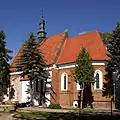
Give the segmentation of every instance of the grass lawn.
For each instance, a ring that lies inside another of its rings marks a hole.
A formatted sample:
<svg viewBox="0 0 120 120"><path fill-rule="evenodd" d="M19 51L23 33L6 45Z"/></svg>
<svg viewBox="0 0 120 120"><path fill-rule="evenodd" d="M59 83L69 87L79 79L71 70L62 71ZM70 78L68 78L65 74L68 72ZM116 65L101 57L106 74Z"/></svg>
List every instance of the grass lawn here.
<svg viewBox="0 0 120 120"><path fill-rule="evenodd" d="M86 112L81 112L80 114L72 112L73 113L63 113L53 112L49 112L33 111L19 111L19 109L16 113L16 116L20 116L23 120L23 118L27 120L107 120L105 119L114 120L120 120L120 115L113 115L111 116L108 111L108 114L103 114L105 113L100 114L96 114L96 112L92 112L92 114L86 114Z"/></svg>

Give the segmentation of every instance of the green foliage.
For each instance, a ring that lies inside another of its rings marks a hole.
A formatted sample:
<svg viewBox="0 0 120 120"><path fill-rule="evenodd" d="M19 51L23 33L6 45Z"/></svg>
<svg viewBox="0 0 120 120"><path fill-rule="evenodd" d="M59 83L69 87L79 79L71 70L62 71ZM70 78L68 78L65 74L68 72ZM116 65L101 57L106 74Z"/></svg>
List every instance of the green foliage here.
<svg viewBox="0 0 120 120"><path fill-rule="evenodd" d="M53 109L61 109L62 107L58 104L50 104L48 108Z"/></svg>
<svg viewBox="0 0 120 120"><path fill-rule="evenodd" d="M107 81L103 83L103 90L102 93L103 91L103 96L111 97L113 94L113 85L112 74L113 73L109 72L105 75L105 80Z"/></svg>
<svg viewBox="0 0 120 120"><path fill-rule="evenodd" d="M112 73L115 72L119 75L120 73L120 23L117 23L115 30L113 30L112 35L112 37L110 41L109 40L108 50L109 52L108 57L110 58L107 63L106 68L107 72L108 70L108 74L110 77L108 78L110 78L107 85L108 87L104 87L105 91L109 93L109 92L108 88L111 89L112 93L113 96L113 82L114 82L112 78ZM117 80L118 82L116 84L116 101L120 103L120 93L118 92L120 89L120 79L119 77L115 78L119 80ZM120 104L119 107L120 109ZM116 83L116 80L115 81Z"/></svg>
<svg viewBox="0 0 120 120"><path fill-rule="evenodd" d="M9 57L9 53L13 52L12 51L7 49L6 48L5 36L3 31L0 31L0 101L2 101L3 97L3 95L7 93L7 89L10 85L10 75L9 77L10 70L10 66L8 62L8 61L13 58L10 56Z"/></svg>
<svg viewBox="0 0 120 120"><path fill-rule="evenodd" d="M39 48L39 44L36 41L36 39L32 32L29 35L29 39L27 40L23 46L23 49L21 53L23 55L21 55L19 59L18 57L19 63L18 65L17 63L17 67L18 69L16 70L23 71L23 76L26 75L28 75L29 78L33 80L39 79L43 79L42 80L48 77L49 74L48 73L45 69L46 68L46 64L43 59L44 57L43 58L43 53L41 52Z"/></svg>
<svg viewBox="0 0 120 120"><path fill-rule="evenodd" d="M16 112L14 116L13 116L14 118L20 120L18 119L33 120L107 120L105 119L114 120L119 120L120 116L119 114L114 115L110 115L110 111L100 110L90 110L86 109L85 111L85 108L82 112L76 111L77 112L72 112L68 111L67 113L62 110L62 112L58 112L56 109L56 112L53 112L51 109L51 112L49 112L46 110L45 112L41 111L34 111L34 110L30 112L31 111L27 111L27 112L22 110L21 112Z"/></svg>
<svg viewBox="0 0 120 120"><path fill-rule="evenodd" d="M89 55L89 54L86 50L84 47L80 53L79 53L77 58L76 61L76 65L74 75L73 73L76 82L80 85L82 89L80 98L79 99L84 100L80 103L80 100L79 101L78 106L80 106L82 108L88 107L87 106L89 102L89 104L92 108L93 106L92 107L93 98L91 90L91 83L94 83L95 82L94 75L94 69L92 64L92 60ZM87 94L87 98L85 97ZM89 98L88 96L89 94Z"/></svg>
<svg viewBox="0 0 120 120"><path fill-rule="evenodd" d="M32 90L32 84L34 84L37 80L41 81L45 81L48 77L49 75L45 68L46 68L46 64L43 58L44 58L43 55L44 54L40 51L40 47L38 42L37 44L36 38L32 32L30 32L29 35L29 37L27 41L23 44L22 49L21 56L17 58L19 62L16 67L17 67L17 71L23 71L22 76L24 77L26 74L30 80L30 87Z"/></svg>
<svg viewBox="0 0 120 120"><path fill-rule="evenodd" d="M89 54L84 47L81 52L79 54L76 61L76 65L74 75L74 77L77 83L81 84L84 83L91 83L95 82L94 77L94 69L92 65L92 60L89 55Z"/></svg>
<svg viewBox="0 0 120 120"><path fill-rule="evenodd" d="M101 32L100 35L103 41L107 46L112 37L112 32Z"/></svg>

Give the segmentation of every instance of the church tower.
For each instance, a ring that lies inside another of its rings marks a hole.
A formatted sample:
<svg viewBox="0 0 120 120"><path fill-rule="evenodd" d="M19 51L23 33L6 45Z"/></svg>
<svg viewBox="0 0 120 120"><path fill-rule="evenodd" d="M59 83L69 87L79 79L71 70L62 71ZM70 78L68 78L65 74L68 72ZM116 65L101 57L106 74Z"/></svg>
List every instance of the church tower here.
<svg viewBox="0 0 120 120"><path fill-rule="evenodd" d="M42 15L39 25L40 27L40 31L37 33L38 37L38 41L40 42L45 38L46 38L47 33L45 31L45 21L43 16L43 12Z"/></svg>

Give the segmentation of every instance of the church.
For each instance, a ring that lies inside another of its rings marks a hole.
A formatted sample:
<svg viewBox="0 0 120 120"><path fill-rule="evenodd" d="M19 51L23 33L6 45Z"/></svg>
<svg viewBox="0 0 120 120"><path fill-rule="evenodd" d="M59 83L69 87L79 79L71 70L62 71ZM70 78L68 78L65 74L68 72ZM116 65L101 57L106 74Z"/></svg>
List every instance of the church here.
<svg viewBox="0 0 120 120"><path fill-rule="evenodd" d="M78 99L78 91L80 91L80 87L78 83L76 83L74 79L73 74L75 67L75 62L78 54L84 47L89 53L89 54L93 61L92 65L94 66L94 76L97 78L96 81L92 87L92 91L94 98L94 100L108 100L108 98L103 97L102 94L103 84L105 81L104 76L106 73L105 68L105 64L107 59L106 52L107 52L102 40L100 36L98 31L93 31L81 34L77 36L69 37L67 30L63 32L55 35L54 36L46 37L45 26L45 21L43 15L40 21L40 29L37 35L38 40L42 40L43 41L39 41L40 45L40 49L44 54L44 59L46 60L47 68L45 68L49 71L50 77L44 84L46 89L43 89L44 94L46 99L45 98L45 103L48 107L51 104L59 104L62 106L71 106L75 107L79 104L77 103ZM30 95L27 91L29 84L29 79L26 77L22 78L21 75L22 71L15 72L15 68L11 68L11 85L14 89L15 91L13 99L13 101L18 101L19 103L23 103L27 101L30 96ZM39 93L40 91L33 90L33 101L34 105L40 105L39 102L40 97ZM22 52L22 46L14 58L11 64L11 66L15 66L17 63L17 57L19 57L21 52ZM107 107L109 103L102 103L102 104L98 102L99 103L94 103L93 106L98 106L96 105ZM35 86L39 86L41 85L37 85Z"/></svg>

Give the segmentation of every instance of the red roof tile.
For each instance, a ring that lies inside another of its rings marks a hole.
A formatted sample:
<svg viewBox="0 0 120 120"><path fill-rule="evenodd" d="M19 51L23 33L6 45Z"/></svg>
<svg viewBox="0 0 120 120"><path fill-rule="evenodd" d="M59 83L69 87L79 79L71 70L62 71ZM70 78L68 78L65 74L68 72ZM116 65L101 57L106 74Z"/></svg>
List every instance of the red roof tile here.
<svg viewBox="0 0 120 120"><path fill-rule="evenodd" d="M90 32L80 35L70 38L67 38L65 43L62 49L63 49L60 55L56 61L56 64L62 64L66 63L75 62L78 54L81 50L82 48L86 48L90 55L93 60L106 60L107 56L106 58L106 50L98 32L96 31L92 31L94 32Z"/></svg>
<svg viewBox="0 0 120 120"><path fill-rule="evenodd" d="M26 74L25 76L21 78L21 82L22 81L30 80Z"/></svg>
<svg viewBox="0 0 120 120"><path fill-rule="evenodd" d="M46 38L43 42L40 47L40 49L44 54L44 58L46 62L48 65L53 64L62 64L66 63L75 62L78 54L81 50L82 48L86 48L90 55L93 60L105 60L107 59L106 54L106 50L98 32L96 31L92 31L94 32L90 32L73 37L72 38L68 38L68 35L64 33L62 33ZM13 66L15 66L18 61L17 62L17 57L21 55L22 49L22 47L21 47L11 64ZM12 71L16 70L14 69L16 68L11 68Z"/></svg>
<svg viewBox="0 0 120 120"><path fill-rule="evenodd" d="M44 54L44 58L47 64L52 64L52 62L56 54L56 52L60 43L60 42L63 37L64 33L62 33L46 38L43 42L40 47L40 49ZM21 56L21 54L23 46L22 46L16 55L11 64L11 66L15 67L17 63L18 62L20 62L16 59ZM9 69L12 71L13 71L17 70L14 68Z"/></svg>
<svg viewBox="0 0 120 120"><path fill-rule="evenodd" d="M55 57L56 53L58 49L58 47L60 44L60 42L64 35L64 33L60 33L62 34L59 34L49 37L44 41L40 47L40 49L44 54L44 59L45 59L47 64L52 64L53 61Z"/></svg>
<svg viewBox="0 0 120 120"><path fill-rule="evenodd" d="M11 64L12 68L10 68L11 71L15 71L17 69L15 67L17 63L18 62L17 57L20 57L21 56L22 48L24 46L22 46L16 55Z"/></svg>

